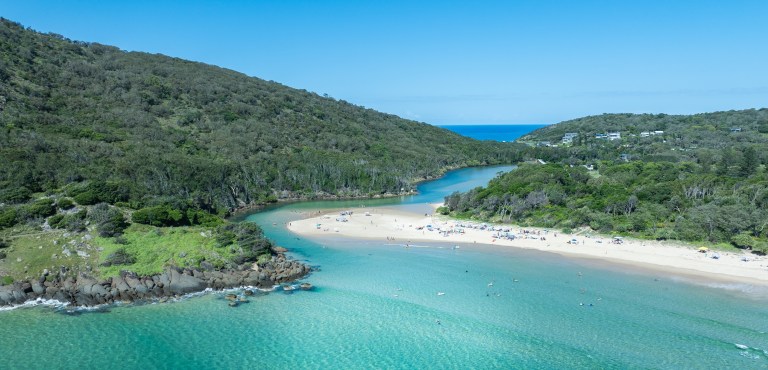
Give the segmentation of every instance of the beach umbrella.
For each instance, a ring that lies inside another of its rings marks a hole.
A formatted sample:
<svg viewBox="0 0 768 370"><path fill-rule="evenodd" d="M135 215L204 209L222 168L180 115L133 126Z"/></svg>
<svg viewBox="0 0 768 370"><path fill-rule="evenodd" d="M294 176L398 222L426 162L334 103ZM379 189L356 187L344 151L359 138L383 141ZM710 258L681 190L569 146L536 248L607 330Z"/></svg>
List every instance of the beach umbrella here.
<svg viewBox="0 0 768 370"><path fill-rule="evenodd" d="M697 251L702 252L706 252L710 249L707 247L701 247L697 249L699 250Z"/></svg>

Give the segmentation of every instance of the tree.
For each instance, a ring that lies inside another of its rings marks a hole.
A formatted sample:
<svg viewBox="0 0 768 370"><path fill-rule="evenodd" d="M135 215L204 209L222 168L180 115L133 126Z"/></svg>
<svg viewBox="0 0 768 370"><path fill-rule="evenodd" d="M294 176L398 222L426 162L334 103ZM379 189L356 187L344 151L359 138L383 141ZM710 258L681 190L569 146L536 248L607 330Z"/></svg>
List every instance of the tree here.
<svg viewBox="0 0 768 370"><path fill-rule="evenodd" d="M744 150L742 160L739 169L739 175L743 177L748 177L755 173L759 164L759 160L757 152L753 146L749 146Z"/></svg>
<svg viewBox="0 0 768 370"><path fill-rule="evenodd" d="M112 237L120 235L128 225L122 213L119 209L112 207L105 203L100 203L91 208L90 212L88 214L88 219L97 226L96 228L100 236L105 237Z"/></svg>

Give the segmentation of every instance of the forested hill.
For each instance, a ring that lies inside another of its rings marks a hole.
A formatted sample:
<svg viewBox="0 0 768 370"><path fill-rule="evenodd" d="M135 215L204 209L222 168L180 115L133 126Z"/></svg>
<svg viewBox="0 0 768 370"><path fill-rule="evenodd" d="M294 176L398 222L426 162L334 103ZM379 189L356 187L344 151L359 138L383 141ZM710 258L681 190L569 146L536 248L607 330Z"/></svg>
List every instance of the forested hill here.
<svg viewBox="0 0 768 370"><path fill-rule="evenodd" d="M281 196L306 197L321 195L361 196L409 191L417 180L435 176L450 167L518 161L514 145L476 141L433 126L404 119L210 65L139 52L125 52L110 46L69 40L54 34L41 34L4 19L0 24L0 204L26 201L33 193L65 191L70 197L87 192L90 202L127 202L134 208L165 203L184 203L192 207L218 211L271 200Z"/></svg>
<svg viewBox="0 0 768 370"><path fill-rule="evenodd" d="M736 163L741 151L747 147L759 147L768 146L768 108L730 111L684 115L649 114L607 114L592 116L566 121L537 130L518 140L540 146L544 142L562 148L557 155L569 155L578 159L617 158L622 154L627 154L634 159L684 161L693 161L708 165L717 158ZM621 138L615 140L600 136L618 132ZM576 134L571 141L564 144L563 140L567 133Z"/></svg>
<svg viewBox="0 0 768 370"><path fill-rule="evenodd" d="M448 197L443 212L471 218L568 229L586 227L601 232L655 239L674 239L751 249L760 253L768 253L768 156L768 108L681 116L622 114L608 114L569 121L535 131L522 139L535 148L531 153L544 161L532 161L491 181L488 186Z"/></svg>

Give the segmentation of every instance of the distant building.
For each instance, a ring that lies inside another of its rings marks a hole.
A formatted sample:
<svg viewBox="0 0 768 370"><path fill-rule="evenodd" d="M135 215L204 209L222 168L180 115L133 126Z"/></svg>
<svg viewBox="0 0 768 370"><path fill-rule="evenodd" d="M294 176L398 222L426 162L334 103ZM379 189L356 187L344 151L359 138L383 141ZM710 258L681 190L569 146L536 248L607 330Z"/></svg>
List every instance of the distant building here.
<svg viewBox="0 0 768 370"><path fill-rule="evenodd" d="M599 134L595 134L595 138L598 139L607 139L608 137L608 135L604 133L597 133Z"/></svg>
<svg viewBox="0 0 768 370"><path fill-rule="evenodd" d="M660 130L656 130L654 131L645 131L640 133L640 137L645 137L663 135L664 133L664 131Z"/></svg>
<svg viewBox="0 0 768 370"><path fill-rule="evenodd" d="M621 138L621 133L619 132L609 132L607 135L608 140L612 140L610 141L616 140L620 140Z"/></svg>
<svg viewBox="0 0 768 370"><path fill-rule="evenodd" d="M538 143L537 146L542 147L551 147L552 145L550 141L542 141Z"/></svg>
<svg viewBox="0 0 768 370"><path fill-rule="evenodd" d="M563 136L562 141L562 143L565 144L570 144L572 143L574 138L578 137L578 133L567 133Z"/></svg>
<svg viewBox="0 0 768 370"><path fill-rule="evenodd" d="M729 130L733 133L737 132L741 132L742 130L742 128L738 127L733 127Z"/></svg>

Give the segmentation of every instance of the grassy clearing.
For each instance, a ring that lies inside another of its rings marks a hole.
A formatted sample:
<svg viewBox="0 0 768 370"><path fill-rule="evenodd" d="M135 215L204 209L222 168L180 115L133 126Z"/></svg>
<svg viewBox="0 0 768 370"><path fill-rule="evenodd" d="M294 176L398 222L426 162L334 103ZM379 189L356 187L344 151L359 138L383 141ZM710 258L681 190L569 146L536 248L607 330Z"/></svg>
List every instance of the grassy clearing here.
<svg viewBox="0 0 768 370"><path fill-rule="evenodd" d="M117 276L121 270L127 270L142 275L160 274L166 266L197 267L204 260L219 268L227 265L239 251L238 246L217 247L211 229L203 227L173 227L161 228L138 224L133 224L126 229L122 237L123 244L118 243L118 238L89 237L96 232L84 233L73 233L62 230L41 231L38 229L21 227L5 231L1 236L10 241L10 247L0 250L6 254L6 258L0 260L0 277L10 276L15 281L37 279L45 269L58 272L62 266L75 273L85 271L102 277ZM122 248L135 259L135 263L128 265L101 266L108 256Z"/></svg>
<svg viewBox="0 0 768 370"><path fill-rule="evenodd" d="M133 224L127 229L122 237L128 243L124 244L118 244L115 238L94 238L93 243L103 249L100 254L99 264L104 262L108 256L121 248L136 259L135 264L100 267L99 272L102 277L114 276L118 275L120 270L129 270L141 275L148 275L160 273L165 267L173 265L183 267L190 266L197 267L203 259L218 267L225 265L235 254L234 248L217 248L210 228L198 227L183 227L161 228L137 224Z"/></svg>
<svg viewBox="0 0 768 370"><path fill-rule="evenodd" d="M8 275L16 280L37 279L45 268L51 271L58 271L62 265L71 271L86 271L89 266L94 266L99 254L94 248L84 248L83 234L74 234L59 230L44 232L37 230L23 230L10 238L11 246L3 250L7 254L6 258L0 261L0 275ZM83 251L88 257L78 256L77 250ZM71 252L69 256L63 253L64 248Z"/></svg>

